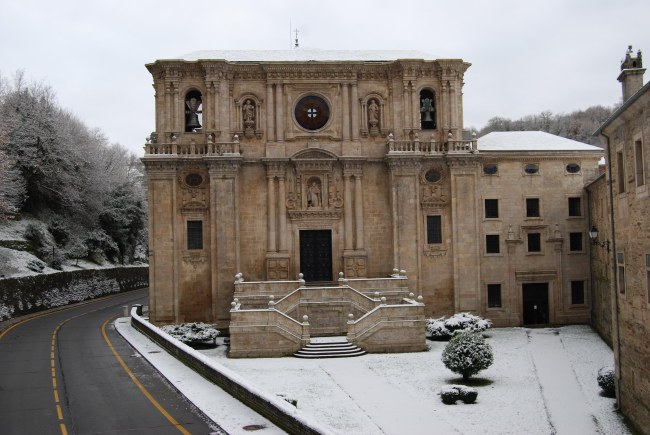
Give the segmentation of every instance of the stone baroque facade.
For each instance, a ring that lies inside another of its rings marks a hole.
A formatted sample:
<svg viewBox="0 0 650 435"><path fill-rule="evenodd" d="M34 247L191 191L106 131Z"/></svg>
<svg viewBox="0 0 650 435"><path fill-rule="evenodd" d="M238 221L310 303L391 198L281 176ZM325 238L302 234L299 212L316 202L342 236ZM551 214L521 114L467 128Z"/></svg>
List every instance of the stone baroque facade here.
<svg viewBox="0 0 650 435"><path fill-rule="evenodd" d="M205 320L228 328L233 310L246 305L244 300L233 301L236 282L257 282L258 297L303 274L307 283L336 283L340 271L345 279L360 279L408 275L406 288L392 292L418 300L427 316L440 316L468 310L492 319L498 325L588 323L590 314L589 273L586 213L583 185L594 177L603 150L539 132L493 133L481 139L463 139L463 75L470 64L458 59L433 60L410 53L360 52L322 52L297 49L285 52L210 52L147 64L155 82L156 130L149 138L143 160L148 178L150 220L150 317L156 324ZM367 287L369 297L392 297L388 287L376 292ZM290 290L285 289L274 294L277 300Z"/></svg>
<svg viewBox="0 0 650 435"><path fill-rule="evenodd" d="M597 208L591 219L597 227L600 242L611 248L610 258L603 260L604 251L596 249L592 265L594 272L603 275L604 279L611 284L611 315L599 318L600 314L595 312L595 323L604 323L608 317L612 320L612 333L617 379L617 400L620 409L634 424L641 433L650 433L650 348L647 343L650 332L650 218L650 199L648 191L650 160L650 84L643 85L644 70L640 50L635 57L630 46L621 67L621 72L618 79L622 84L624 103L598 130L606 145L607 173L607 189L597 188L592 194L597 202L609 205L605 216L609 223L602 222L602 217ZM615 266L606 271L604 263Z"/></svg>

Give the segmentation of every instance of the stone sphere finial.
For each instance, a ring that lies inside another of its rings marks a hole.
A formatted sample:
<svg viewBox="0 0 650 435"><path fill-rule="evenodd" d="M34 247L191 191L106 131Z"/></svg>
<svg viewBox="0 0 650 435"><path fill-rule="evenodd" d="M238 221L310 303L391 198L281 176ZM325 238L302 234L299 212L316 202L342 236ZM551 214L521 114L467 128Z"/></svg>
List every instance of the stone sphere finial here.
<svg viewBox="0 0 650 435"><path fill-rule="evenodd" d="M307 323L309 318L308 315L303 315L302 317L303 323Z"/></svg>

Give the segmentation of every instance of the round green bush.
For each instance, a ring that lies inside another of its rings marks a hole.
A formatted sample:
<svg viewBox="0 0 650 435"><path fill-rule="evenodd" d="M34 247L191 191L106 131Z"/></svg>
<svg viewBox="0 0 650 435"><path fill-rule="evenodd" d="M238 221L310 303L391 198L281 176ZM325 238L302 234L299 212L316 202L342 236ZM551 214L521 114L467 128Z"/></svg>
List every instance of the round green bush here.
<svg viewBox="0 0 650 435"><path fill-rule="evenodd" d="M491 347L479 333L457 333L449 342L446 346L442 354L442 361L445 366L455 373L462 375L463 379L467 380L470 376L474 375L487 368L493 363L493 353Z"/></svg>
<svg viewBox="0 0 650 435"><path fill-rule="evenodd" d="M615 397L615 372L613 367L602 367L598 372L597 381L603 392L607 397Z"/></svg>

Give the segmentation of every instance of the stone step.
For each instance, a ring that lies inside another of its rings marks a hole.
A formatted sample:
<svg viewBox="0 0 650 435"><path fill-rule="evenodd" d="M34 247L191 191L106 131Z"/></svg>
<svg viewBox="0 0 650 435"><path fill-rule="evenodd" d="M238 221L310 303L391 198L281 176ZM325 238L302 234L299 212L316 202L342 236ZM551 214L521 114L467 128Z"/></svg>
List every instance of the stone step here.
<svg viewBox="0 0 650 435"><path fill-rule="evenodd" d="M346 341L341 342L325 342L311 343L306 346L293 355L296 357L303 358L330 358L351 357L363 355L367 353L355 345Z"/></svg>

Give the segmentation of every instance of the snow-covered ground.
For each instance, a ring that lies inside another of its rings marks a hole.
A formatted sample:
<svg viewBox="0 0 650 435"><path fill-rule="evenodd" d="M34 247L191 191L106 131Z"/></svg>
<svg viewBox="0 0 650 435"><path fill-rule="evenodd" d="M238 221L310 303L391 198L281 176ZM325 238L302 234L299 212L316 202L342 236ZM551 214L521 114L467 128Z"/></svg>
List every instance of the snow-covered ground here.
<svg viewBox="0 0 650 435"><path fill-rule="evenodd" d="M308 360L293 358L227 359L224 346L202 352L215 358L218 362L240 374L271 394L283 393L298 400L298 408L341 433L370 434L447 434L451 433L520 434L625 434L630 433L614 409L614 399L603 397L596 382L597 370L603 366L613 364L613 352L588 325L546 329L504 328L488 330L489 341L494 350L494 364L474 378L470 384L479 390L478 401L474 404L443 405L437 393L445 385L461 383L461 379L443 366L440 357L446 342L428 342L428 352L395 354L370 354L355 358Z"/></svg>

